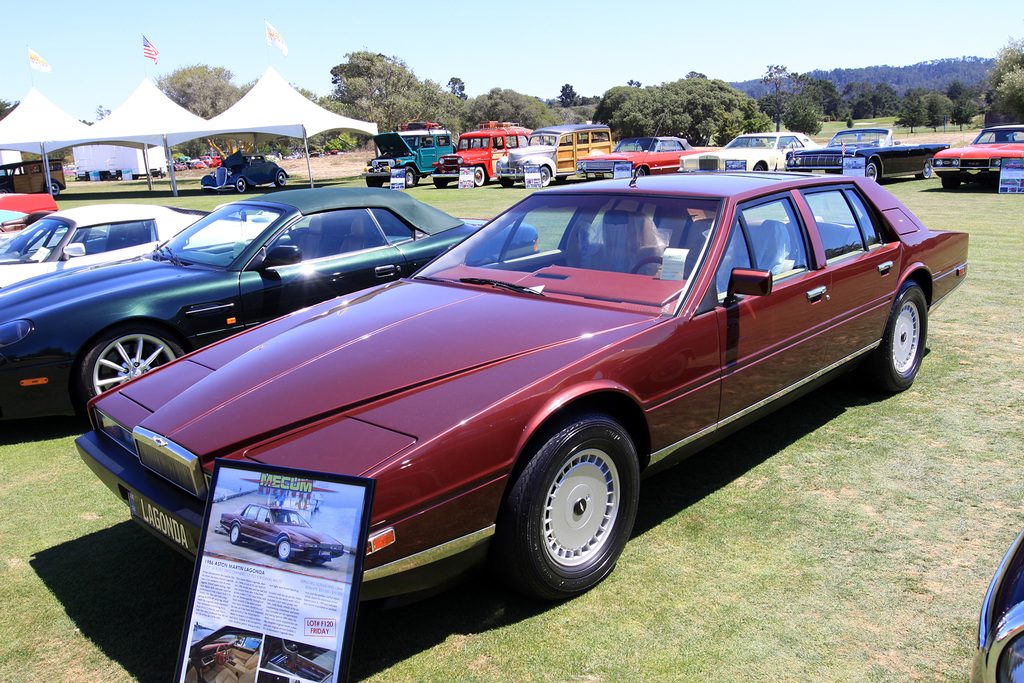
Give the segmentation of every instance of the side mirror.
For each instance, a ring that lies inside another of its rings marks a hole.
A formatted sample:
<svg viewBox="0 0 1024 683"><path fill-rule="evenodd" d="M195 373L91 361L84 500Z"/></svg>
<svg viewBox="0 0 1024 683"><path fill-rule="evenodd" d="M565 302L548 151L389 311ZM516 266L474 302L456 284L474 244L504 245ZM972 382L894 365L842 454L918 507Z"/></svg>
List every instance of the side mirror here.
<svg viewBox="0 0 1024 683"><path fill-rule="evenodd" d="M726 300L733 301L737 295L762 296L767 296L771 294L773 285L773 275L771 271L739 268L735 268L731 271Z"/></svg>
<svg viewBox="0 0 1024 683"><path fill-rule="evenodd" d="M296 264L302 262L302 256L300 248L295 245L278 245L266 252L261 262L255 265L255 269L265 269L282 266Z"/></svg>
<svg viewBox="0 0 1024 683"><path fill-rule="evenodd" d="M64 258L67 259L85 256L86 254L86 249L84 244L80 243L73 243L65 246L62 253Z"/></svg>

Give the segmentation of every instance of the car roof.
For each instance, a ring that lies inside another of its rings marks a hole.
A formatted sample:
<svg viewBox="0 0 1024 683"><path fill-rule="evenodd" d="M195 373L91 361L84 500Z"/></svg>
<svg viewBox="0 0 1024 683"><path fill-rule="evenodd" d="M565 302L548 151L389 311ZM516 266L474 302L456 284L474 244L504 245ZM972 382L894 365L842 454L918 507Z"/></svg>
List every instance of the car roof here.
<svg viewBox="0 0 1024 683"><path fill-rule="evenodd" d="M723 198L735 195L779 186L779 191L795 184L802 186L835 183L838 177L811 173L733 171L723 172L676 173L638 178L634 186L632 180L624 179L598 181L547 189L543 193L560 194L584 192L593 193L648 192L662 194L675 194L713 198Z"/></svg>
<svg viewBox="0 0 1024 683"><path fill-rule="evenodd" d="M46 217L61 218L71 221L78 225L92 225L100 223L148 219L175 214L196 213L196 218L207 212L203 211L182 210L158 205L134 204L109 203L88 205L61 210L50 214Z"/></svg>
<svg viewBox="0 0 1024 683"><path fill-rule="evenodd" d="M533 131L535 133L545 132L546 133L559 133L589 130L610 130L608 126L603 124L570 124L566 125L561 125L544 127Z"/></svg>
<svg viewBox="0 0 1024 683"><path fill-rule="evenodd" d="M410 224L431 235L461 225L463 221L413 198L403 192L384 188L340 187L325 188L309 188L277 191L255 201L286 205L295 209L304 215L345 208L383 208L389 210Z"/></svg>

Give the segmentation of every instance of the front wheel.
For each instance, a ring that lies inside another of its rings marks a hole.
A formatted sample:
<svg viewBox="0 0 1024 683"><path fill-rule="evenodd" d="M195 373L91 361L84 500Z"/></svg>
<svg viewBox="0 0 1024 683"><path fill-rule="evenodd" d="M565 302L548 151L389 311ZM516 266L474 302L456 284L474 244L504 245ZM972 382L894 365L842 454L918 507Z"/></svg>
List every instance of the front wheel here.
<svg viewBox="0 0 1024 683"><path fill-rule="evenodd" d="M752 170L758 172L766 172L768 169L768 164L763 161L758 161L754 166Z"/></svg>
<svg viewBox="0 0 1024 683"><path fill-rule="evenodd" d="M383 187L384 183L384 180L378 177L365 177L366 186L378 188Z"/></svg>
<svg viewBox="0 0 1024 683"><path fill-rule="evenodd" d="M244 193L248 186L247 180L243 177L239 176L234 182L234 186L235 190L239 193Z"/></svg>
<svg viewBox="0 0 1024 683"><path fill-rule="evenodd" d="M482 167L478 166L473 168L473 181L475 187L480 187L486 184L488 179L485 169Z"/></svg>
<svg viewBox="0 0 1024 683"><path fill-rule="evenodd" d="M131 380L184 354L184 349L165 332L150 325L140 324L127 324L112 330L94 343L84 355L77 374L78 394L83 404L90 399L106 390Z"/></svg>
<svg viewBox="0 0 1024 683"><path fill-rule="evenodd" d="M865 176L879 183L882 175L880 162L874 160L869 161L866 167Z"/></svg>
<svg viewBox="0 0 1024 683"><path fill-rule="evenodd" d="M506 188L506 189L514 187L515 182L514 180L505 178L500 178L499 182L502 188Z"/></svg>
<svg viewBox="0 0 1024 683"><path fill-rule="evenodd" d="M942 189L954 189L958 188L961 184L961 180L957 178L940 176L941 183Z"/></svg>
<svg viewBox="0 0 1024 683"><path fill-rule="evenodd" d="M515 589L531 597L552 600L572 597L591 589L611 572L631 533L638 504L639 472L637 455L630 436L618 422L605 415L591 414L575 419L550 436L529 459L514 481L499 512L492 561L496 572Z"/></svg>
<svg viewBox="0 0 1024 683"><path fill-rule="evenodd" d="M888 393L897 393L908 389L913 383L920 369L924 353L927 329L927 303L921 287L913 281L907 281L901 286L889 316L881 342L870 358L869 377L876 388Z"/></svg>
<svg viewBox="0 0 1024 683"><path fill-rule="evenodd" d="M539 173L540 173L541 187L547 187L550 183L552 179L552 174L550 169L545 166L541 166Z"/></svg>
<svg viewBox="0 0 1024 683"><path fill-rule="evenodd" d="M278 542L276 548L276 553L279 560L286 563L291 558L292 552L290 541L287 537L283 537Z"/></svg>
<svg viewBox="0 0 1024 683"><path fill-rule="evenodd" d="M410 167L405 167L405 184L406 188L411 188L416 186L418 181L418 176L415 170Z"/></svg>
<svg viewBox="0 0 1024 683"><path fill-rule="evenodd" d="M446 188L449 184L449 180L445 178L434 178L432 181L435 187L435 188L442 189Z"/></svg>

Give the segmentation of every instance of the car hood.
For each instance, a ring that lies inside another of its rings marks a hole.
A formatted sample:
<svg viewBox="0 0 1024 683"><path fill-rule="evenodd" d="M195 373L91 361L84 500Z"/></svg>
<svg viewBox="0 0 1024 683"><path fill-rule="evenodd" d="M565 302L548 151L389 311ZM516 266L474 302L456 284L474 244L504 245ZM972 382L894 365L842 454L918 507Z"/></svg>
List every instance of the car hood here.
<svg viewBox="0 0 1024 683"><path fill-rule="evenodd" d="M484 372L529 354L562 353L531 364L540 375L561 364L571 363L659 321L657 316L474 287L405 280L361 292L350 299L328 301L207 347L123 386L119 393L150 413L138 425L166 437L197 455L222 456L312 422L334 419L348 411L434 386L467 373ZM424 435L413 434L395 440L399 448ZM535 378L517 377L517 386L528 386Z"/></svg>
<svg viewBox="0 0 1024 683"><path fill-rule="evenodd" d="M549 156L553 158L555 153L556 147L552 145L531 145L533 146L522 147L515 150L509 151L508 158L510 163L515 163L521 160L536 156Z"/></svg>
<svg viewBox="0 0 1024 683"><path fill-rule="evenodd" d="M402 156L414 154L412 150L405 141L398 133L391 132L380 134L374 137L374 142L380 152L381 156Z"/></svg>
<svg viewBox="0 0 1024 683"><path fill-rule="evenodd" d="M31 278L0 290L0 309L3 313L3 321L20 317L37 320L49 313L70 310L80 305L93 304L98 300L114 301L143 299L151 291L164 289L174 282L176 287L185 284L190 280L209 277L211 271L205 268L175 266L168 262L141 257L136 259L54 272Z"/></svg>
<svg viewBox="0 0 1024 683"><path fill-rule="evenodd" d="M997 144L975 145L957 148L951 148L936 154L939 158L950 157L958 158L961 157L988 158L997 156L1012 157L1024 157L1024 145L1017 143L1011 143L1007 144Z"/></svg>

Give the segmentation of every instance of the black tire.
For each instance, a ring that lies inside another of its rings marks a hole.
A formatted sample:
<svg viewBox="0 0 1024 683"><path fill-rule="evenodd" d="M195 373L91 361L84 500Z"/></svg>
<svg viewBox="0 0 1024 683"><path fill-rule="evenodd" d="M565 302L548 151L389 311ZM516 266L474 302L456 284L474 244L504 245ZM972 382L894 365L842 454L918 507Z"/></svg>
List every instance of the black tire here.
<svg viewBox="0 0 1024 683"><path fill-rule="evenodd" d="M635 177L640 177L650 175L650 172L648 168L643 166L641 166L635 170Z"/></svg>
<svg viewBox="0 0 1024 683"><path fill-rule="evenodd" d="M292 550L290 540L288 537L282 537L278 539L275 550L275 554L280 561L285 562L290 561L292 554Z"/></svg>
<svg viewBox="0 0 1024 683"><path fill-rule="evenodd" d="M439 189L445 189L449 184L449 179L435 178L434 177L433 182L434 186Z"/></svg>
<svg viewBox="0 0 1024 683"><path fill-rule="evenodd" d="M915 178L919 180L924 179L930 179L933 174L932 164L930 159L926 159L921 173L915 175Z"/></svg>
<svg viewBox="0 0 1024 683"><path fill-rule="evenodd" d="M927 334L927 303L922 289L916 282L907 281L900 288L888 318L881 342L869 360L868 377L875 388L887 393L899 393L911 387L919 371L924 353Z"/></svg>
<svg viewBox="0 0 1024 683"><path fill-rule="evenodd" d="M82 404L105 390L124 383L150 370L168 363L185 353L181 345L166 331L145 323L127 323L112 328L95 340L84 354L75 374L77 398Z"/></svg>
<svg viewBox="0 0 1024 683"><path fill-rule="evenodd" d="M281 188L285 187L287 180L287 175L284 170L280 170L276 173L274 183L276 187Z"/></svg>
<svg viewBox="0 0 1024 683"><path fill-rule="evenodd" d="M551 182L552 178L552 174L549 168L545 166L541 166L539 171L540 175L541 183L541 187L547 187Z"/></svg>
<svg viewBox="0 0 1024 683"><path fill-rule="evenodd" d="M958 188L961 184L961 180L957 178L940 176L941 184L943 189L954 189Z"/></svg>
<svg viewBox="0 0 1024 683"><path fill-rule="evenodd" d="M234 180L234 186L235 190L239 193L243 193L247 190L248 186L247 180L244 177L240 176Z"/></svg>
<svg viewBox="0 0 1024 683"><path fill-rule="evenodd" d="M505 189L511 188L515 185L515 181L511 179L501 178L499 182L502 188L507 188Z"/></svg>
<svg viewBox="0 0 1024 683"><path fill-rule="evenodd" d="M405 182L406 188L411 188L416 186L418 182L418 175L415 169L411 167L405 167Z"/></svg>
<svg viewBox="0 0 1024 683"><path fill-rule="evenodd" d="M767 163L763 161L758 161L754 166L752 170L758 172L765 172L769 169Z"/></svg>
<svg viewBox="0 0 1024 683"><path fill-rule="evenodd" d="M882 171L881 162L876 159L872 159L866 164L865 173L866 177L881 183Z"/></svg>
<svg viewBox="0 0 1024 683"><path fill-rule="evenodd" d="M61 186L55 181L51 180L50 185L50 194L55 198L59 197L61 190Z"/></svg>
<svg viewBox="0 0 1024 683"><path fill-rule="evenodd" d="M239 545L241 542L241 531L240 526L236 521L232 526L229 532L229 538L230 542L234 545Z"/></svg>
<svg viewBox="0 0 1024 683"><path fill-rule="evenodd" d="M569 422L546 440L529 459L515 477L499 512L491 560L498 575L516 590L532 597L549 600L570 598L588 590L605 578L612 570L631 533L638 504L639 474L637 454L629 435L619 423L605 415L589 414Z"/></svg>
<svg viewBox="0 0 1024 683"><path fill-rule="evenodd" d="M383 187L384 183L383 179L376 177L365 177L366 186L378 188Z"/></svg>
<svg viewBox="0 0 1024 683"><path fill-rule="evenodd" d="M478 166L473 168L473 178L475 187L482 187L487 183L488 179L486 171L483 167Z"/></svg>

